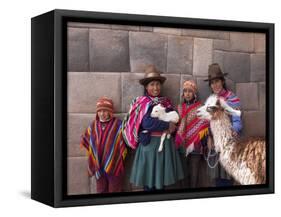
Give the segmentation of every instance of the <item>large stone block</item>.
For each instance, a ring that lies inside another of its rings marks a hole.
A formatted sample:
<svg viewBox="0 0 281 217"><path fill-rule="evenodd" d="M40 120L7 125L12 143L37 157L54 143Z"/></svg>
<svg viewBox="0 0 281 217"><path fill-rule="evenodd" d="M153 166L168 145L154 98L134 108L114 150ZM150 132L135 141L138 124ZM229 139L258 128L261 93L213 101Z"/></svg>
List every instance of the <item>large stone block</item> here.
<svg viewBox="0 0 281 217"><path fill-rule="evenodd" d="M158 27L154 27L153 30L155 32L164 34L177 35L181 35L182 32L181 29L177 28L172 28Z"/></svg>
<svg viewBox="0 0 281 217"><path fill-rule="evenodd" d="M82 22L84 23L76 22L68 22L67 25L69 27L87 28L91 28L106 29L111 29L111 24L94 23L86 23Z"/></svg>
<svg viewBox="0 0 281 217"><path fill-rule="evenodd" d="M213 59L212 60L213 52L213 40L209 39L201 39L195 38L194 41L193 61L193 75L196 76L207 76L208 74L208 66L212 63Z"/></svg>
<svg viewBox="0 0 281 217"><path fill-rule="evenodd" d="M126 31L111 30L101 29L90 29L90 45L89 43L90 49L89 51L90 55L90 71L107 72L113 72L130 71L129 55L129 51L128 32Z"/></svg>
<svg viewBox="0 0 281 217"><path fill-rule="evenodd" d="M216 50L214 52L213 61L214 63L218 63L219 64L222 71L224 72L224 56L225 52Z"/></svg>
<svg viewBox="0 0 281 217"><path fill-rule="evenodd" d="M95 112L97 99L102 96L106 96L112 99L114 103L115 112L121 112L121 77L120 73L96 73L90 72L92 73L78 72L72 72L68 74L68 112L91 113Z"/></svg>
<svg viewBox="0 0 281 217"><path fill-rule="evenodd" d="M214 39L213 42L213 49L216 50L223 50L227 51L230 50L230 40L224 40L218 39Z"/></svg>
<svg viewBox="0 0 281 217"><path fill-rule="evenodd" d="M249 82L250 78L250 55L246 53L227 52L223 52L223 63L222 70L226 73L228 73L228 77L235 82Z"/></svg>
<svg viewBox="0 0 281 217"><path fill-rule="evenodd" d="M254 50L254 34L252 33L233 32L232 32L230 34L230 48L232 51L249 52L253 52Z"/></svg>
<svg viewBox="0 0 281 217"><path fill-rule="evenodd" d="M236 86L236 90L237 94L241 101L241 108L244 110L258 110L259 108L258 88L258 87L257 83L237 83Z"/></svg>
<svg viewBox="0 0 281 217"><path fill-rule="evenodd" d="M152 32L153 31L153 27L149 26L140 26L140 31L147 32Z"/></svg>
<svg viewBox="0 0 281 217"><path fill-rule="evenodd" d="M167 47L167 36L162 34L147 32L130 32L129 42L130 44L130 55L131 71L136 72L143 72L145 68L148 64L154 64L159 71L166 72Z"/></svg>
<svg viewBox="0 0 281 217"><path fill-rule="evenodd" d="M183 29L182 31L182 35L187 36L197 37L202 38L222 39L229 39L229 32L225 31L218 31L206 30L188 29Z"/></svg>
<svg viewBox="0 0 281 217"><path fill-rule="evenodd" d="M86 151L85 149L81 149L79 144L80 144L81 135L83 134L91 122L92 121L94 120L96 115L94 114L86 114L68 113L68 119L67 126L68 124L67 133L67 145L68 143L67 150L68 153L67 156L70 157L86 156Z"/></svg>
<svg viewBox="0 0 281 217"><path fill-rule="evenodd" d="M192 38L184 37L173 36L169 36L168 39L168 45L167 66L167 72L172 73L181 73L192 74L192 62L193 46L193 42Z"/></svg>
<svg viewBox="0 0 281 217"><path fill-rule="evenodd" d="M265 54L251 54L251 81L265 81L266 68L265 64L266 60L266 58Z"/></svg>
<svg viewBox="0 0 281 217"><path fill-rule="evenodd" d="M208 82L204 81L205 78L203 78L197 77L196 81L197 81L198 90L199 94L199 98L202 102L206 102L204 101L210 96L211 92L211 90L209 86Z"/></svg>
<svg viewBox="0 0 281 217"><path fill-rule="evenodd" d="M236 92L236 85L232 80L227 77L225 77L225 80L227 89L228 89L234 92L235 94Z"/></svg>
<svg viewBox="0 0 281 217"><path fill-rule="evenodd" d="M140 27L139 26L125 25L119 25L113 24L115 25L111 25L112 29L116 30L120 30L135 31L139 31L140 29Z"/></svg>
<svg viewBox="0 0 281 217"><path fill-rule="evenodd" d="M174 106L177 106L175 105L179 104L180 94L180 75L172 74L166 74L165 76L167 79L163 85L161 92L161 95L168 97L171 101L172 100Z"/></svg>
<svg viewBox="0 0 281 217"><path fill-rule="evenodd" d="M68 27L67 36L67 47L68 45L67 54L67 63L68 71L89 71L89 30L86 28L72 28Z"/></svg>
<svg viewBox="0 0 281 217"><path fill-rule="evenodd" d="M243 129L242 131L244 136L247 137L265 137L266 135L266 115L264 111L247 111L243 112L242 121L243 119Z"/></svg>
<svg viewBox="0 0 281 217"><path fill-rule="evenodd" d="M68 158L67 169L67 191L69 195L89 194L90 192L88 172L87 173L88 164L87 157L70 157L72 158Z"/></svg>
<svg viewBox="0 0 281 217"><path fill-rule="evenodd" d="M255 39L254 45L256 54L257 53L265 53L266 49L266 35L262 33L255 33L254 36L254 41Z"/></svg>
<svg viewBox="0 0 281 217"><path fill-rule="evenodd" d="M122 73L122 111L124 112L128 112L129 110L130 104L133 99L138 96L142 96L144 93L144 87L138 81L144 77L144 73Z"/></svg>
<svg viewBox="0 0 281 217"><path fill-rule="evenodd" d="M259 83L259 106L260 110L265 111L266 111L266 84L264 82L260 82L262 83Z"/></svg>

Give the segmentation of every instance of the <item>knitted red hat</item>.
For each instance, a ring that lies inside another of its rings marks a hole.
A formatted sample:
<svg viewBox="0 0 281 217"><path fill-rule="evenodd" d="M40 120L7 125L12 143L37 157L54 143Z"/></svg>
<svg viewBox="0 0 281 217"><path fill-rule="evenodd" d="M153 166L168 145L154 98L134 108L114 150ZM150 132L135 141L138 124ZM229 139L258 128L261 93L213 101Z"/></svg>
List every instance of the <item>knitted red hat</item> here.
<svg viewBox="0 0 281 217"><path fill-rule="evenodd" d="M111 113L113 113L114 109L113 105L113 101L110 99L106 97L103 97L99 98L96 104L96 112L97 112L103 109L109 111Z"/></svg>

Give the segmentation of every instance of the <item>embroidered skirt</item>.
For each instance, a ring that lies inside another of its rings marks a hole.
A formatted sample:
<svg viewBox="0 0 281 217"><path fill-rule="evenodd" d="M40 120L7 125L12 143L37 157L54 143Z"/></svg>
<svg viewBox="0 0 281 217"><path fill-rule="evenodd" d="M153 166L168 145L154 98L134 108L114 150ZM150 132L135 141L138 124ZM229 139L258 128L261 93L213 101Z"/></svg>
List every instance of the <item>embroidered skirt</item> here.
<svg viewBox="0 0 281 217"><path fill-rule="evenodd" d="M163 149L161 152L158 152L161 137L157 136L152 136L150 143L144 146L141 143L138 147L136 151L131 173L130 180L131 183L137 186L146 186L150 188L163 189L164 185L165 186L171 185L184 178L184 175L181 161L180 156L174 145L173 138L168 139L166 138L164 142Z"/></svg>

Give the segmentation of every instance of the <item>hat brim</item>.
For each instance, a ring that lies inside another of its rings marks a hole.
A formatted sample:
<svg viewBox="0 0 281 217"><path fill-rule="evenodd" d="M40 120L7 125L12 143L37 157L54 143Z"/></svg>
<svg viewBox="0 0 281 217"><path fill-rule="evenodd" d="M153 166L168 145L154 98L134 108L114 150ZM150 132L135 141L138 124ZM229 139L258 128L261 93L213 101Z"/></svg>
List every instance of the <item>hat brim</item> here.
<svg viewBox="0 0 281 217"><path fill-rule="evenodd" d="M221 76L217 76L212 78L204 79L204 81L209 81L220 78L225 78L223 77L229 74L227 73L223 73L223 75Z"/></svg>
<svg viewBox="0 0 281 217"><path fill-rule="evenodd" d="M146 85L150 82L153 81L158 81L162 84L166 81L166 77L160 76L158 77L144 78L140 80L139 81L140 84L145 86Z"/></svg>

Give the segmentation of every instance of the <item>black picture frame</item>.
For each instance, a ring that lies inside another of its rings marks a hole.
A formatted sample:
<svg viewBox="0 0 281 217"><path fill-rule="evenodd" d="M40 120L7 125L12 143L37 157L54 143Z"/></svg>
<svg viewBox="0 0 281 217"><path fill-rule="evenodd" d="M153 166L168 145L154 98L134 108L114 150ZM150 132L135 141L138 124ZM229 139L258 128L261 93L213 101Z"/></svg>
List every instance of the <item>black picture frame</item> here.
<svg viewBox="0 0 281 217"><path fill-rule="evenodd" d="M54 10L31 19L31 49L32 53L31 78L32 103L31 108L32 117L31 170L31 198L54 207L60 207L137 202L182 199L246 195L274 193L274 24L270 23L243 22L233 21L154 16L109 13L63 10ZM66 164L67 107L67 63L67 35L66 28L69 21L74 22L91 22L109 24L138 25L144 25L166 27L174 27L210 30L221 30L266 33L266 129L267 153L267 183L263 185L243 186L236 186L235 189L226 187L218 189L171 190L152 192L127 192L112 194L70 195L66 194L67 171Z"/></svg>

